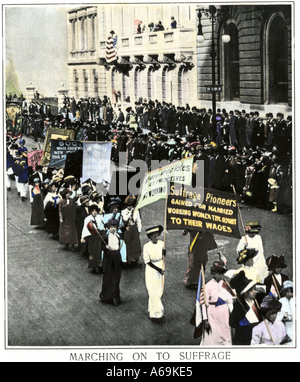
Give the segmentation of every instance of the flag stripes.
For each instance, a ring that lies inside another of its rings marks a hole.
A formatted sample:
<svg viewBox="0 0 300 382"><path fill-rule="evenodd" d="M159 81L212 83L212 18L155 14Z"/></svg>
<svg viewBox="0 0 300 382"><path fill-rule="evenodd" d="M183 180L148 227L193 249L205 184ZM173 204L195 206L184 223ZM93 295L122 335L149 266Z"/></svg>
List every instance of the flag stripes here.
<svg viewBox="0 0 300 382"><path fill-rule="evenodd" d="M116 44L117 40L116 36L114 39L111 35L107 38L106 45L106 59L107 63L110 63L116 60L117 59L116 48Z"/></svg>

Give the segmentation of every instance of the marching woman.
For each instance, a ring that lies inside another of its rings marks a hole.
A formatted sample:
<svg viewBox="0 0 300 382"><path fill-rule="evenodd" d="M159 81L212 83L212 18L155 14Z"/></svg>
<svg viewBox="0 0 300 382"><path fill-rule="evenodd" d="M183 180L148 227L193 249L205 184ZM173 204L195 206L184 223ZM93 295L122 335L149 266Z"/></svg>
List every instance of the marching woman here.
<svg viewBox="0 0 300 382"><path fill-rule="evenodd" d="M232 345L250 345L252 337L252 330L262 319L259 313L255 302L257 294L256 285L255 281L247 278L244 271L241 271L230 280L230 287L235 290L237 297L234 303L232 311L229 318L229 324L232 330Z"/></svg>
<svg viewBox="0 0 300 382"><path fill-rule="evenodd" d="M40 182L40 178L37 177L33 179L33 185L34 183L31 193L32 198L31 211L31 220L30 224L33 225L38 226L39 229L43 229L44 225L44 209L43 200L41 192Z"/></svg>
<svg viewBox="0 0 300 382"><path fill-rule="evenodd" d="M207 313L208 318L204 325L209 325L209 332L205 331L205 333L200 344L203 346L216 346L223 345L221 346L231 345L231 329L229 325L229 315L233 308L233 296L227 288L224 280L223 279L223 275L226 271L226 264L220 259L212 263L211 271L212 279L207 282L205 286L208 306Z"/></svg>
<svg viewBox="0 0 300 382"><path fill-rule="evenodd" d="M280 320L276 320L277 316L281 309L282 305L275 297L268 295L263 298L260 306L261 312L265 320L253 328L252 334L251 345L282 345L290 341L290 338L288 338L284 324Z"/></svg>
<svg viewBox="0 0 300 382"><path fill-rule="evenodd" d="M233 273L235 274L239 273L242 269L245 273L245 276L249 279L253 280L257 283L261 283L264 281L260 279L260 276L256 268L253 267L254 261L253 259L257 254L259 252L252 248L247 248L245 249L240 251L237 258L237 263L242 266Z"/></svg>
<svg viewBox="0 0 300 382"><path fill-rule="evenodd" d="M52 235L53 239L58 239L59 225L59 204L61 199L57 192L58 188L58 184L52 181L48 187L48 191L45 197L44 202L44 207L46 222L45 228L48 233Z"/></svg>
<svg viewBox="0 0 300 382"><path fill-rule="evenodd" d="M188 253L188 268L185 277L183 281L185 285L188 289L196 289L198 284L199 274L201 267L202 263L205 272L205 267L208 261L208 251L217 248L217 245L214 238L213 234L209 232L193 231L183 230L182 235L190 234L190 241Z"/></svg>
<svg viewBox="0 0 300 382"><path fill-rule="evenodd" d="M286 274L282 273L283 269L287 268L287 265L285 261L284 254L279 256L274 254L266 259L266 262L268 266L269 274L264 280L264 284L266 285L266 294L271 293L274 297L281 298L281 292L283 287L283 283L288 280L288 276Z"/></svg>
<svg viewBox="0 0 300 382"><path fill-rule="evenodd" d="M71 198L72 191L66 188L60 194L62 199L59 205L59 216L60 220L59 233L59 240L60 244L66 245L64 249L68 249L71 244L73 252L75 250L75 246L77 243L77 234L75 222L76 208L76 202Z"/></svg>
<svg viewBox="0 0 300 382"><path fill-rule="evenodd" d="M126 250L126 246L125 242L123 238L123 234L125 227L120 210L121 203L121 199L118 197L114 198L111 198L108 203L106 209L106 213L104 214L103 221L104 225L108 223L109 220L117 220L118 222L118 228L117 232L120 237L120 251L121 255L122 263L125 264L127 263L126 256L127 258Z"/></svg>
<svg viewBox="0 0 300 382"><path fill-rule="evenodd" d="M257 253L253 259L253 267L258 271L260 280L264 280L269 274L266 262L264 255L264 251L262 239L259 233L261 226L258 222L247 222L245 226L245 235L240 240L237 247L237 252L239 253L246 248L256 249Z"/></svg>
<svg viewBox="0 0 300 382"><path fill-rule="evenodd" d="M136 266L140 264L138 262L141 254L141 249L140 234L142 229L142 225L141 221L140 212L134 208L136 200L135 196L129 195L125 200L127 207L121 211L121 215L126 228L124 232L124 240L126 245L127 261L128 265Z"/></svg>
<svg viewBox="0 0 300 382"><path fill-rule="evenodd" d="M146 265L145 270L145 281L148 294L148 308L149 318L154 322L162 322L164 315L164 308L162 302L162 297L164 289L165 268L164 257L166 253L163 247L164 245L163 241L159 240L158 239L163 230L163 226L159 225L147 229L146 233L150 241L143 246L143 258Z"/></svg>
<svg viewBox="0 0 300 382"><path fill-rule="evenodd" d="M84 222L85 220L89 215L89 201L90 199L88 195L84 195L79 198L80 205L78 205L78 201L77 200L76 213L76 220L75 218L77 234L78 242L78 252L83 253L83 255L87 255L87 241L81 242L82 236L82 231L84 226Z"/></svg>
<svg viewBox="0 0 300 382"><path fill-rule="evenodd" d="M295 304L293 294L293 282L289 280L286 280L283 284L283 286L281 290L281 294L283 297L279 299L279 301L282 305L280 312L278 314L277 320L279 320L283 322L285 326L287 333L287 334L291 340L292 341L293 341L294 335L294 326L295 314L294 312L295 308Z"/></svg>
<svg viewBox="0 0 300 382"><path fill-rule="evenodd" d="M24 202L27 198L28 187L29 171L28 167L27 160L22 158L18 161L16 159L14 169L15 173L15 178L20 196L22 201Z"/></svg>
<svg viewBox="0 0 300 382"><path fill-rule="evenodd" d="M103 238L107 244L104 248L103 265L103 276L102 289L100 295L99 295L101 302L107 303L111 303L115 306L118 306L121 301L120 294L120 283L122 267L121 266L120 241L120 237L118 233L117 233L119 221L115 219L107 222L106 226L109 230L107 234L103 236Z"/></svg>
<svg viewBox="0 0 300 382"><path fill-rule="evenodd" d="M100 209L95 203L94 205L89 206L89 211L90 215L85 218L81 235L81 243L87 243L87 251L89 258L89 267L92 273L100 273L102 270L102 249L104 242L103 236L105 233L105 228L103 224L103 215L99 215Z"/></svg>

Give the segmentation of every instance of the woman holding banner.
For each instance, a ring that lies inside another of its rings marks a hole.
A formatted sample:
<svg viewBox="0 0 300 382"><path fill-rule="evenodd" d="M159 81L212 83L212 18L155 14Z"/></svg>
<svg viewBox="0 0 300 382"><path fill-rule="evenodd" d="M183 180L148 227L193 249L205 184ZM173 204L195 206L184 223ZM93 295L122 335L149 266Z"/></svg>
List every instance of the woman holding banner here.
<svg viewBox="0 0 300 382"><path fill-rule="evenodd" d="M148 302L148 308L149 318L154 322L161 323L164 316L164 308L161 299L163 294L164 288L165 267L164 262L165 250L163 241L159 240L158 239L163 230L163 226L159 225L147 229L146 233L150 241L143 246L143 257L146 265L145 272L145 282L149 297Z"/></svg>
<svg viewBox="0 0 300 382"><path fill-rule="evenodd" d="M201 268L201 264L203 264L204 270L208 259L208 251L217 248L217 245L214 239L214 235L209 232L191 231L185 230L182 233L183 235L190 234L190 240L188 256L188 269L185 276L184 281L185 286L189 289L196 289L198 284L199 274Z"/></svg>

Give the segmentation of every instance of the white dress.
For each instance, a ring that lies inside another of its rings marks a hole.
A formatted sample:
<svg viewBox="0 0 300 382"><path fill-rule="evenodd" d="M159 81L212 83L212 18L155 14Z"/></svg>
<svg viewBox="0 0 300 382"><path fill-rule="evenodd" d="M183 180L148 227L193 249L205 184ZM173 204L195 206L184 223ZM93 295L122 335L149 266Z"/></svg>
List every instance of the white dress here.
<svg viewBox="0 0 300 382"><path fill-rule="evenodd" d="M256 234L253 238L249 237L248 235L242 237L239 242L237 248L237 252L244 249L245 245L248 244L246 248L253 248L257 250L258 254L253 258L254 262L253 267L258 271L261 282L266 278L269 274L264 255L264 251L263 246L262 239L260 235ZM247 242L246 244L246 240L247 238Z"/></svg>
<svg viewBox="0 0 300 382"><path fill-rule="evenodd" d="M164 308L161 299L163 294L164 288L164 277L158 271L146 264L151 261L154 265L164 270L165 269L164 260L162 252L163 248L163 243L160 239L156 244L152 243L151 241L145 244L143 248L143 258L146 265L145 270L145 282L149 297L148 302L148 310L150 318L162 318L164 315Z"/></svg>
<svg viewBox="0 0 300 382"><path fill-rule="evenodd" d="M295 308L294 302L294 298L288 299L285 297L282 298L278 300L282 303L281 311L278 314L276 320L281 321L282 321L284 316L288 317L288 321L284 321L285 329L286 327L287 334L293 342L294 334L294 306Z"/></svg>

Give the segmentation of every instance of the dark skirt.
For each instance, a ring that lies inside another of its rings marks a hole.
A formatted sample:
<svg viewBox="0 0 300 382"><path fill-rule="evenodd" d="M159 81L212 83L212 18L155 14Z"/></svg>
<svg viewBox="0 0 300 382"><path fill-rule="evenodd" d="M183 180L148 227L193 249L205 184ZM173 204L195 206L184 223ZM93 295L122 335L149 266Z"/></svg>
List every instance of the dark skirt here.
<svg viewBox="0 0 300 382"><path fill-rule="evenodd" d="M132 225L128 225L129 229L124 232L124 240L126 245L127 261L128 263L137 262L141 254L141 245L140 238L137 226L136 224Z"/></svg>
<svg viewBox="0 0 300 382"><path fill-rule="evenodd" d="M98 234L94 234L88 237L87 246L87 250L89 257L89 268L100 267L102 262L102 241L99 235Z"/></svg>
<svg viewBox="0 0 300 382"><path fill-rule="evenodd" d="M54 207L53 203L48 203L45 208L45 212L46 222L45 228L46 230L49 234L58 235L59 227L59 215L58 206Z"/></svg>
<svg viewBox="0 0 300 382"><path fill-rule="evenodd" d="M31 225L41 226L44 225L44 212L43 199L41 194L38 194L33 196L33 200L31 208Z"/></svg>
<svg viewBox="0 0 300 382"><path fill-rule="evenodd" d="M104 302L112 302L114 298L120 303L120 287L119 287L121 276L121 256L119 250L113 251L105 250L104 254L103 265L103 277L102 290L100 294L100 299Z"/></svg>
<svg viewBox="0 0 300 382"><path fill-rule="evenodd" d="M184 280L184 284L187 286L195 285L198 284L200 271L201 271L201 263L205 269L208 259L208 250L211 250L217 248L217 245L212 234L208 232L200 232L195 242L191 252L188 252L188 268ZM189 249L197 234L197 231L190 231L190 242Z"/></svg>
<svg viewBox="0 0 300 382"><path fill-rule="evenodd" d="M77 244L77 232L75 222L75 203L71 202L70 204L67 204L63 202L62 201L60 206L63 220L59 227L59 242L62 244L73 244L71 245Z"/></svg>

